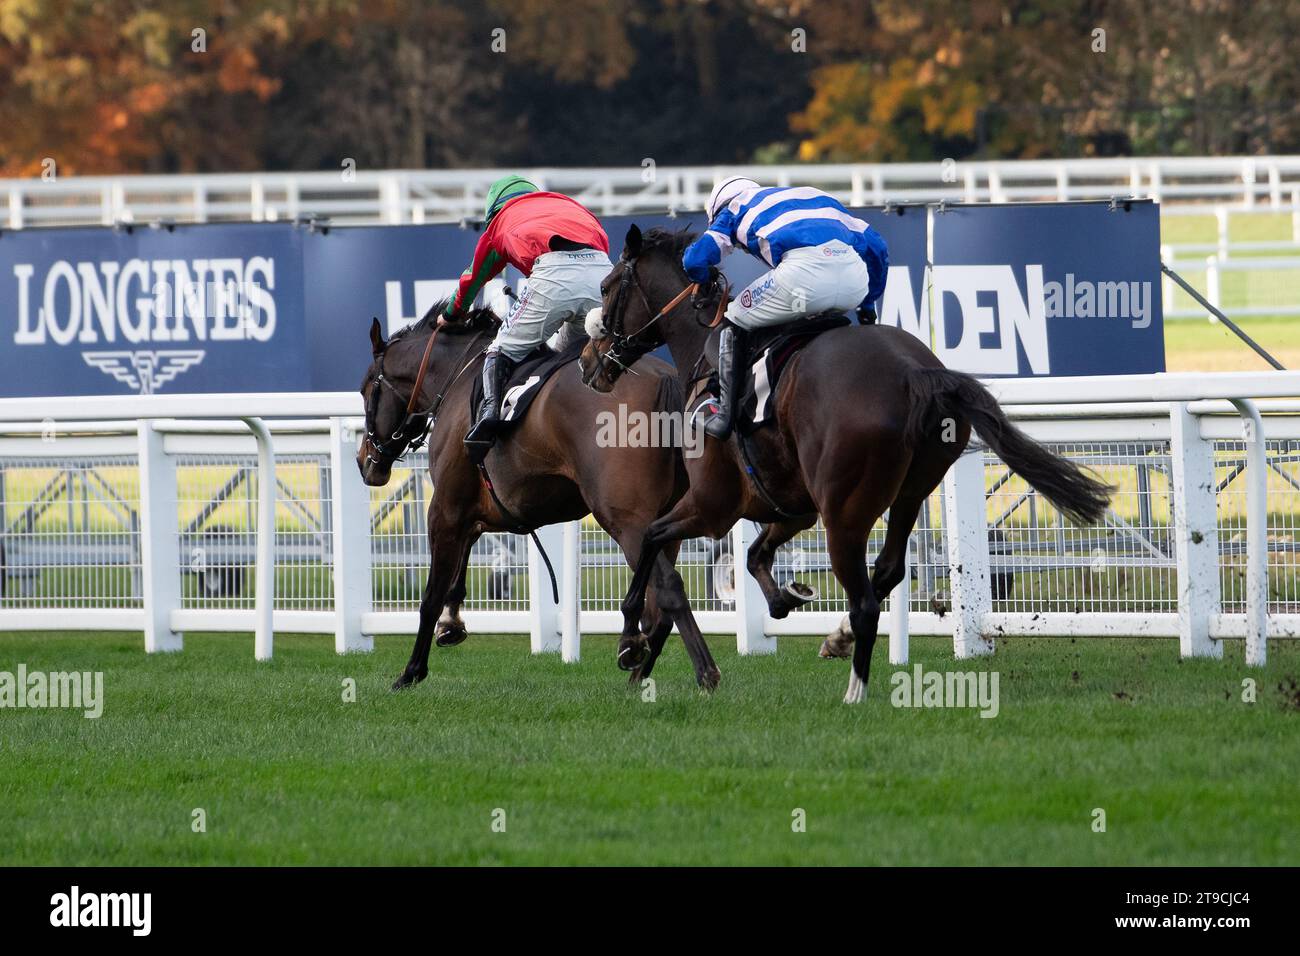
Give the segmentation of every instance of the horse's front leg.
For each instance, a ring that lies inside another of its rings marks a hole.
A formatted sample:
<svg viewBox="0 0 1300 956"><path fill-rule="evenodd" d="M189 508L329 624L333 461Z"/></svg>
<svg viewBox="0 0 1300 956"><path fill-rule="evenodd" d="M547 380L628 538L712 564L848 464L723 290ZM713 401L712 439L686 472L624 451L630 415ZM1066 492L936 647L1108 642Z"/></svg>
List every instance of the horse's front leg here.
<svg viewBox="0 0 1300 956"><path fill-rule="evenodd" d="M625 633L631 633L641 618L644 608L646 591L655 568L657 559L665 546L691 537L704 536L719 536L713 532L721 526L724 530L734 522L729 508L726 513L729 517L719 521L719 511L709 511L696 494L694 485L674 506L671 510L651 523L644 534L638 560L621 608L625 621Z"/></svg>
<svg viewBox="0 0 1300 956"><path fill-rule="evenodd" d="M770 615L776 619L784 618L794 609L816 598L816 591L809 586L793 580L784 587L779 586L771 573L777 550L800 532L814 525L817 519L816 514L804 516L798 516L767 524L748 549L746 561L747 570L759 585L768 605Z"/></svg>
<svg viewBox="0 0 1300 956"><path fill-rule="evenodd" d="M431 507L430 536L431 561L429 574L419 608L419 626L411 657L405 669L393 685L393 690L403 689L423 680L428 674L428 658L439 616L446 602L448 594L468 552L467 535L463 529L436 529L433 524L433 510Z"/></svg>
<svg viewBox="0 0 1300 956"><path fill-rule="evenodd" d="M435 628L435 643L440 647L456 646L466 640L468 633L460 614L461 607L465 600L467 592L467 573L473 545L479 538L480 534L472 534L465 539L464 552L459 571L449 590L444 608Z"/></svg>

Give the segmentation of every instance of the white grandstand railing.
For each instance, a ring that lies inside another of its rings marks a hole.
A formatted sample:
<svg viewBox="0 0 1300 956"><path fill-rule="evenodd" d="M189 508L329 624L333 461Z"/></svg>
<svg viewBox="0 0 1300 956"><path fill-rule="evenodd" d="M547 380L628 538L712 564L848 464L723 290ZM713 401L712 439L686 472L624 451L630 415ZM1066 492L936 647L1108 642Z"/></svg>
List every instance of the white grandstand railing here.
<svg viewBox="0 0 1300 956"><path fill-rule="evenodd" d="M155 396L1 399L0 466L38 459L82 460L99 455L133 463L139 474L138 524L140 601L114 607L0 604L0 629L143 630L147 651L176 650L186 630L252 630L259 659L271 656L273 630L333 633L338 652L369 650L373 634L413 633L417 618L412 611L377 608L372 585L371 499L353 461L361 398L354 393ZM991 602L990 501L984 454L966 454L943 482L945 546L953 612L920 610L908 600L893 602L883 628L890 636L890 661L906 662L908 632L951 635L957 657L991 653L993 636L1124 635L1178 636L1183 656L1222 656L1222 638L1245 637L1247 663L1264 663L1267 637L1300 637L1297 600L1268 615L1268 477L1271 469L1298 490L1300 481L1266 459L1265 437L1300 442L1300 405L1286 400L1300 396L1300 372L1265 372L994 380L988 384L1011 414L1041 441L1087 444L1168 444L1168 485L1177 585L1176 611L1102 610L994 611ZM186 455L247 455L253 444L231 417L252 427L257 451L256 593L250 607L185 606L178 561L178 462ZM313 606L276 609L276 509L275 451L287 457L315 454L328 478L329 517L320 526L333 578L332 593ZM581 633L617 632L622 620L616 610L589 608L580 595L580 532L577 523L544 529L547 551L559 556L564 598L556 607L530 544L529 600L506 608L465 612L471 629L531 634L533 651L561 651L566 660L577 659ZM755 584L735 561L735 606L697 613L706 633L735 633L741 653L773 652L778 634L824 633L839 624L840 610L801 610L778 622L768 618ZM1245 613L1224 613L1217 498L1239 472L1247 481L1245 539L1235 552L1246 555ZM1216 477L1215 442L1243 443L1245 456L1223 483ZM731 555L741 556L754 532L744 521L731 534ZM1223 417L1227 400L1246 426ZM298 418L277 420L263 428L264 415Z"/></svg>
<svg viewBox="0 0 1300 956"><path fill-rule="evenodd" d="M763 183L815 185L854 205L934 201L992 202L1098 199L1120 195L1152 198L1169 204L1213 202L1248 210L1262 205L1275 210L1299 208L1295 192L1300 189L1300 156L1178 157L935 162L924 163L763 165L678 167L656 166L649 160L635 166L579 169L537 168L518 170L542 186L571 193L602 215L701 210L714 182L724 175L746 174ZM294 220L306 216L326 217L337 223L417 223L478 218L487 188L504 170L468 169L95 176L0 180L9 228L118 223Z"/></svg>

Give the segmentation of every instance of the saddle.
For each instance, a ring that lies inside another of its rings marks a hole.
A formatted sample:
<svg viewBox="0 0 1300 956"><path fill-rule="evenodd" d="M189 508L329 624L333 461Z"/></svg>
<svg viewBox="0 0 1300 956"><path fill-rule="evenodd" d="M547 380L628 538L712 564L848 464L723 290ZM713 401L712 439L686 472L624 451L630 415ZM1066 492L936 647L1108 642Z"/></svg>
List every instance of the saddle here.
<svg viewBox="0 0 1300 956"><path fill-rule="evenodd" d="M745 374L745 383L738 406L735 426L746 436L775 419L775 397L781 375L795 354L824 332L852 324L850 317L838 312L819 314L749 333L749 366ZM705 347L705 357L714 371L709 377L707 388L715 396L718 390L716 374L719 328L710 335Z"/></svg>
<svg viewBox="0 0 1300 956"><path fill-rule="evenodd" d="M536 396L540 393L542 387L560 368L578 360L587 341L583 339L573 343L561 352L556 352L544 344L530 353L514 367L507 380L502 394L501 411L501 423L495 432L498 441L522 421ZM481 376L476 376L471 390L470 401L471 415L481 402L483 391Z"/></svg>

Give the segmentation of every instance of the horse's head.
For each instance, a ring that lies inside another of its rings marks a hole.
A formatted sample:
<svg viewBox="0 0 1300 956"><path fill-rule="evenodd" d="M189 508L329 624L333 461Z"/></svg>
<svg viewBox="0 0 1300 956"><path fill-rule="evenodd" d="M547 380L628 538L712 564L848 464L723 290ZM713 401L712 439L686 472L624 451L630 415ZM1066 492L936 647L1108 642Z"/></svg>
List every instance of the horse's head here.
<svg viewBox="0 0 1300 956"><path fill-rule="evenodd" d="M602 306L587 315L586 329L591 339L579 357L583 382L597 391L610 392L623 372L644 354L664 344L673 321L694 321L687 313L699 310L700 306L682 309L669 308L690 282L681 265L682 251L695 237L690 233L651 229L644 236L634 223L628 230L622 255L601 285Z"/></svg>
<svg viewBox="0 0 1300 956"><path fill-rule="evenodd" d="M378 487L388 483L393 465L409 451L420 447L443 395L461 369L455 366L474 357L472 346L476 340L487 346L486 335L494 331L498 321L489 309L473 310L464 321L437 325L445 303L437 303L422 319L398 332L386 342L378 318L374 319L369 331L373 357L360 389L365 409L365 433L359 445L356 460L365 484ZM438 334L431 349L420 398L412 401L425 349L436 330Z"/></svg>

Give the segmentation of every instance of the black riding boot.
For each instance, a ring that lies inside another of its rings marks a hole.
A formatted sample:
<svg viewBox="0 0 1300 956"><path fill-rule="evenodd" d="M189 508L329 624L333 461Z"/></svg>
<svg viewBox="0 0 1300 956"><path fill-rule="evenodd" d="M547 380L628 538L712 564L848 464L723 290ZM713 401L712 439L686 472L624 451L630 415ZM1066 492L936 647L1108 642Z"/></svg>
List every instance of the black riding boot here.
<svg viewBox="0 0 1300 956"><path fill-rule="evenodd" d="M496 430L500 423L500 404L502 389L513 365L512 361L498 353L490 353L485 357L483 372L483 396L471 428L464 439L471 460L476 464L481 463L494 443Z"/></svg>
<svg viewBox="0 0 1300 956"><path fill-rule="evenodd" d="M720 411L705 422L704 427L706 434L722 441L729 436L734 424L736 409L743 386L744 370L748 361L746 332L738 327L726 325L720 334L718 368Z"/></svg>

